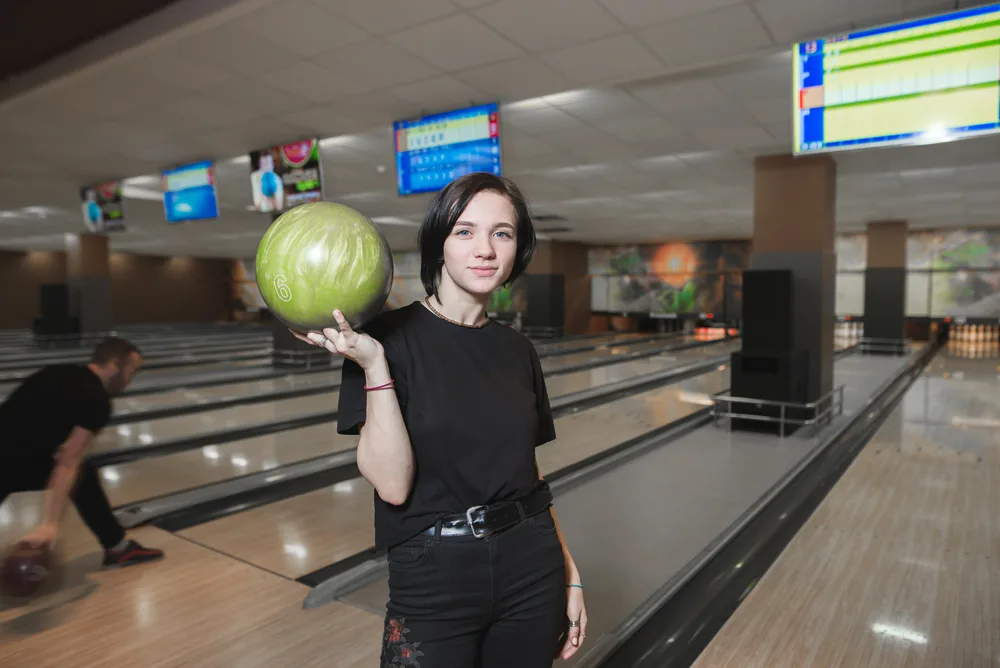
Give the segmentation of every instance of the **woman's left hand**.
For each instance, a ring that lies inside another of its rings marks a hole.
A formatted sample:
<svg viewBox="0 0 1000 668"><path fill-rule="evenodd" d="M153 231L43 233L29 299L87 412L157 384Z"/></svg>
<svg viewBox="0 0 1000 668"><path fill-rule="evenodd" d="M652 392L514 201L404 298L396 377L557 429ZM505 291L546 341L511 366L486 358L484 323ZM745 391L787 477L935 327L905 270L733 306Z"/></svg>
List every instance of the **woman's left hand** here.
<svg viewBox="0 0 1000 668"><path fill-rule="evenodd" d="M576 587L569 587L567 602L567 616L569 621L579 621L579 625L569 627L567 639L561 654L562 659L567 660L575 654L583 644L586 635L587 617L584 601L583 589Z"/></svg>

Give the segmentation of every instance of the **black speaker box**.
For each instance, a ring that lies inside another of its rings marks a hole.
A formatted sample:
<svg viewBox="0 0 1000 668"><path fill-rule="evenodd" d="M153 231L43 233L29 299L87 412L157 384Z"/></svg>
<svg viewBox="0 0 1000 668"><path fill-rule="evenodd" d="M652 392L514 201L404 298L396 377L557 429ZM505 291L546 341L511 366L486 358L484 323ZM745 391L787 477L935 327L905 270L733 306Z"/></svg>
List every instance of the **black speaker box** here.
<svg viewBox="0 0 1000 668"><path fill-rule="evenodd" d="M733 413L740 413L754 417L741 418L733 417L730 423L734 429L779 433L782 428L779 422L782 415L789 420L809 420L815 416L816 410L800 407L807 401L808 371L806 351L796 351L774 354L752 354L744 350L731 354L731 395L735 397L800 405L784 407L762 403L744 402L734 403L731 409ZM784 426L784 436L793 433L801 426L789 423Z"/></svg>
<svg viewBox="0 0 1000 668"><path fill-rule="evenodd" d="M748 269L743 272L742 301L742 350L755 355L789 353L794 347L793 313L794 285L793 275L790 270L776 270Z"/></svg>
<svg viewBox="0 0 1000 668"><path fill-rule="evenodd" d="M63 321L70 317L70 296L69 287L65 284L46 284L39 287L39 307L40 319L48 321Z"/></svg>

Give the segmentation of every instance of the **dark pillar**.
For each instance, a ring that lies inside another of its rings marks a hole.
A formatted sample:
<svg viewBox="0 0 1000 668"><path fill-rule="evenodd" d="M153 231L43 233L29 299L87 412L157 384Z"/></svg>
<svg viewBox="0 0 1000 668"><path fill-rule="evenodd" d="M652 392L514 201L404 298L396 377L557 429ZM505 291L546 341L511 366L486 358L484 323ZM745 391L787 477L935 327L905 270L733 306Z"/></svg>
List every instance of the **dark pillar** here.
<svg viewBox="0 0 1000 668"><path fill-rule="evenodd" d="M865 275L864 334L866 351L871 353L902 354L906 329L906 263L908 227L906 221L880 221L869 224L867 230L867 263Z"/></svg>
<svg viewBox="0 0 1000 668"><path fill-rule="evenodd" d="M67 237L67 283L69 287L71 314L78 319L80 331L84 334L96 334L109 332L113 327L113 318L108 237L94 234L81 234Z"/></svg>
<svg viewBox="0 0 1000 668"><path fill-rule="evenodd" d="M833 388L833 346L835 299L835 245L836 164L830 156L795 157L783 155L757 158L755 166L754 234L749 266L743 277L743 350L733 355L731 392L733 396L809 405L830 393ZM740 404L737 412L758 410L776 418L780 410ZM734 427L755 426L777 431L775 423L734 421ZM816 411L785 409L789 417L809 419Z"/></svg>

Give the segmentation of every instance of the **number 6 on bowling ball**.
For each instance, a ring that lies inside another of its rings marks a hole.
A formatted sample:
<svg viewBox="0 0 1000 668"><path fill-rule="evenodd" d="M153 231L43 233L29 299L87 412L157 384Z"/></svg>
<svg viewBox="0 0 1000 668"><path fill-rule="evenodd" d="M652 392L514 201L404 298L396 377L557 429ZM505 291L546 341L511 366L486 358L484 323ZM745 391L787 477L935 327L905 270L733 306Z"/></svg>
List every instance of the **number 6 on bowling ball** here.
<svg viewBox="0 0 1000 668"><path fill-rule="evenodd" d="M278 217L269 227L261 239L256 256L255 278L263 300L274 315L294 332L319 332L324 329L338 327L332 315L335 309L340 310L351 327L357 329L374 317L384 305L392 285L394 269L391 250L375 224L353 208L333 202L314 202L297 206Z"/></svg>

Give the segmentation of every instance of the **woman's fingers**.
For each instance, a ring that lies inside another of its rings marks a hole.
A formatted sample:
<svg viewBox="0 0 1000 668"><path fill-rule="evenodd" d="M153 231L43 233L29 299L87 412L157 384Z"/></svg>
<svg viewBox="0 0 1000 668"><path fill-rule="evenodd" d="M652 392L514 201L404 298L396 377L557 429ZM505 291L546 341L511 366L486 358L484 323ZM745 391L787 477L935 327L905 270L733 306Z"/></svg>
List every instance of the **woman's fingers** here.
<svg viewBox="0 0 1000 668"><path fill-rule="evenodd" d="M334 317L341 333L342 333L346 336L353 333L353 330L341 311L338 309L333 312Z"/></svg>

